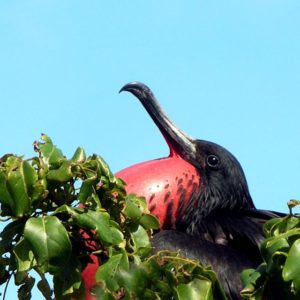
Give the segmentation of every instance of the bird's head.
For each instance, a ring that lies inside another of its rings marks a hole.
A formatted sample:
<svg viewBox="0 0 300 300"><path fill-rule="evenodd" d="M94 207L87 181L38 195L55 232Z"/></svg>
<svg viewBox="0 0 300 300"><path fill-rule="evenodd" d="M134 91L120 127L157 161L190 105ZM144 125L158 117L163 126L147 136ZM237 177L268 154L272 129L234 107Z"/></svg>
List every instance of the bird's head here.
<svg viewBox="0 0 300 300"><path fill-rule="evenodd" d="M120 91L130 92L138 98L160 130L170 148L170 153L168 157L149 161L137 164L120 171L116 175L124 180L127 184L127 192L144 196L147 200L150 211L159 218L162 228L176 228L179 221L183 224L192 222L196 224L204 217L216 211L230 211L253 208L254 206L248 188L244 173L237 159L226 149L214 143L202 140L192 139L175 126L162 110L150 89L142 83L133 82L124 86Z"/></svg>

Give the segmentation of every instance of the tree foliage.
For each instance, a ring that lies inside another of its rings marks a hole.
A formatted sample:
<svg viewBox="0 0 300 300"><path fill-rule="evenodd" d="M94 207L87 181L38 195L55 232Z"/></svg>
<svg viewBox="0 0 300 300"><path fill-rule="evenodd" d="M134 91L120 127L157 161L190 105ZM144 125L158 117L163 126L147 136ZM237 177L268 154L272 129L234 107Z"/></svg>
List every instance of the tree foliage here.
<svg viewBox="0 0 300 300"><path fill-rule="evenodd" d="M266 238L261 247L261 251L264 262L255 270L245 270L242 274L242 279L246 285L242 293L244 299L254 300L283 299L295 300L300 298L300 220L299 215L292 215L292 207L299 206L300 202L292 199L288 204L291 213L285 217L273 219L268 222L264 225L264 231Z"/></svg>
<svg viewBox="0 0 300 300"><path fill-rule="evenodd" d="M158 220L148 212L145 198L126 194L123 181L113 175L105 161L98 154L87 157L83 149L78 148L70 159L66 158L60 149L56 147L48 136L42 134L41 141L34 143L35 157L28 159L10 154L4 155L0 160L0 193L1 217L5 226L0 234L0 284L7 285L13 279L18 288L18 299L30 299L36 276L40 277L37 286L45 299L82 299L84 295L84 287L81 274L93 256L100 265L95 275L96 284L90 292L101 299L226 299L214 272L197 261L189 260L176 253L165 251L154 254L151 251L150 239L153 231L159 228ZM271 220L264 225L266 237L261 249L264 262L255 270L246 270L241 274L245 287L241 293L243 299L255 300L268 299L300 299L300 220L298 215L292 215L291 208L300 203L297 201L289 201L290 214L285 217ZM49 283L47 274L53 275L53 282Z"/></svg>
<svg viewBox="0 0 300 300"><path fill-rule="evenodd" d="M148 212L147 206L144 198L126 194L123 181L113 175L108 166L100 156L94 155L87 157L83 149L78 148L70 159L66 158L60 149L56 147L48 136L42 134L41 141L33 143L36 156L29 159L10 154L4 155L0 161L0 192L1 216L5 226L0 234L0 283L6 285L13 279L18 287L18 299L30 299L32 289L35 284L35 277L40 277L37 286L45 299L80 299L84 297L84 287L81 274L93 256L98 260L99 267L95 275L97 283L90 292L104 299L197 299L200 293L207 299L226 299L213 271L204 267L198 262L182 258L178 253L162 252L152 255L150 241L152 232L160 227L158 220ZM47 273L52 275L53 283L49 283Z"/></svg>

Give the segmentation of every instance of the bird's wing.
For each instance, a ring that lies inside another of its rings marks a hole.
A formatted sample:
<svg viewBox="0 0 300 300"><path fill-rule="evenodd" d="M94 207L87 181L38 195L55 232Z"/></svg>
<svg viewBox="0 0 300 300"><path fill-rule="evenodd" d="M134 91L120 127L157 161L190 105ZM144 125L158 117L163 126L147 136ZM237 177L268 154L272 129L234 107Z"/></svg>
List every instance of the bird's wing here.
<svg viewBox="0 0 300 300"><path fill-rule="evenodd" d="M162 231L153 236L153 246L156 251L163 250L180 251L181 254L186 257L200 260L205 266L212 266L213 270L217 273L219 279L229 299L240 299L239 292L242 288L239 272L247 268L256 268L261 262L260 246L264 238L262 226L265 222L273 218L285 216L284 214L265 210L248 209L235 212L228 212L225 214L221 212L215 212L208 217L202 220L201 229L193 231L193 234L172 230L168 230Z"/></svg>
<svg viewBox="0 0 300 300"><path fill-rule="evenodd" d="M257 266L245 253L228 246L213 243L209 241L203 240L198 237L191 236L185 233L171 230L166 230L160 232L154 236L152 243L155 252L161 250L179 251L182 256L198 260L205 266L211 266L216 273L229 299L236 300L241 299L239 293L242 288L241 280L239 275L242 270L246 268L253 268Z"/></svg>
<svg viewBox="0 0 300 300"><path fill-rule="evenodd" d="M237 235L238 238L248 239L250 241L259 248L261 244L265 237L263 233L262 226L269 220L275 218L280 218L285 216L285 214L278 212L266 210L254 209L249 209L245 210L241 210L236 217L237 218L232 218L232 222L237 222L234 224L231 223L231 229L234 235Z"/></svg>
<svg viewBox="0 0 300 300"><path fill-rule="evenodd" d="M198 227L194 228L192 232L187 232L194 236L198 236L202 238L217 244L230 245L235 248L245 248L252 247L253 250L259 248L264 238L262 227L265 222L273 218L277 218L285 216L284 214L266 210L258 210L254 208L252 209L244 209L236 211L229 211L225 212L222 210L216 211L204 218Z"/></svg>

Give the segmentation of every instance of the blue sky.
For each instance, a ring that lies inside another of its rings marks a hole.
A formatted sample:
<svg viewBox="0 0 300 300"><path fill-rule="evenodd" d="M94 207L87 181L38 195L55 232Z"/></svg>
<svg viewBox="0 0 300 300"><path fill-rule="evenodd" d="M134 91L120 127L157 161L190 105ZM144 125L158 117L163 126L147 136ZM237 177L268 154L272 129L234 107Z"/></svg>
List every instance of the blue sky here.
<svg viewBox="0 0 300 300"><path fill-rule="evenodd" d="M114 172L138 162L168 155L168 148L157 129L139 103L129 94L118 94L119 89L125 84L135 80L144 82L151 87L166 112L181 129L193 137L213 141L230 150L240 161L245 171L252 196L257 207L287 212L286 203L291 198L300 198L299 180L300 160L300 87L300 0L175 1L45 1L29 0L25 1L2 1L0 5L0 93L1 115L0 120L1 136L0 155L11 152L29 157L33 155L32 143L39 138L42 132L50 135L54 142L69 156L81 145L88 154L96 153L102 155Z"/></svg>

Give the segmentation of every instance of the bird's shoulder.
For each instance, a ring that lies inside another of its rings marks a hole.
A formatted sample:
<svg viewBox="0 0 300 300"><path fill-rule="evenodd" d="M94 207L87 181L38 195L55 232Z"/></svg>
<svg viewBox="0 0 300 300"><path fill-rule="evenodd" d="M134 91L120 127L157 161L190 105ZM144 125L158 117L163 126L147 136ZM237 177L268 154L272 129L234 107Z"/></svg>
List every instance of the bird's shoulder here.
<svg viewBox="0 0 300 300"><path fill-rule="evenodd" d="M227 246L247 248L250 247L259 248L264 238L263 229L265 222L273 218L283 217L284 214L272 211L255 209L254 207L249 209L243 209L231 211L216 210L201 220L201 223L194 227L188 228L187 232L194 236L197 236L208 241L218 244Z"/></svg>

